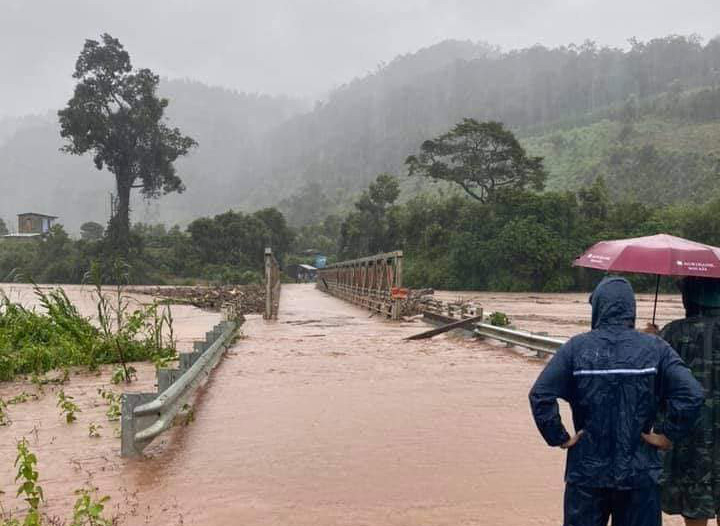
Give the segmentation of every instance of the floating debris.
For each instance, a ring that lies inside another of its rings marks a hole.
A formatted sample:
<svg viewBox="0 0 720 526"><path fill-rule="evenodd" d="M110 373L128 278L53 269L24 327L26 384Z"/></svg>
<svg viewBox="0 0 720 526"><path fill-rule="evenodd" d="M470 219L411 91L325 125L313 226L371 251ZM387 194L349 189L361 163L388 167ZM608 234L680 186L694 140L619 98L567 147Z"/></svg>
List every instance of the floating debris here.
<svg viewBox="0 0 720 526"><path fill-rule="evenodd" d="M427 289L409 289L407 296L400 304L400 317L410 317L414 315L421 314L426 308L427 302L433 298L434 290L425 288Z"/></svg>
<svg viewBox="0 0 720 526"><path fill-rule="evenodd" d="M242 314L263 313L265 306L265 289L263 285L238 285L234 286L219 286L209 287L197 286L175 287L151 287L135 289L130 289L128 292L150 295L172 303L190 304L199 308L212 311L229 310Z"/></svg>

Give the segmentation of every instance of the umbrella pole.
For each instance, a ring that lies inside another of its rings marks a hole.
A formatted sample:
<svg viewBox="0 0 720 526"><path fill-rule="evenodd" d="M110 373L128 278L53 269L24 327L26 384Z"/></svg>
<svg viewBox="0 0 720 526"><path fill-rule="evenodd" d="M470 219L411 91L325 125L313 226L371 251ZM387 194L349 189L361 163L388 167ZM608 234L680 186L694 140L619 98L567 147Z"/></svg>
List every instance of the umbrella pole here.
<svg viewBox="0 0 720 526"><path fill-rule="evenodd" d="M659 289L660 280L660 276L659 273L656 277L656 286L655 295L654 306L653 311L652 324L655 325L657 306Z"/></svg>

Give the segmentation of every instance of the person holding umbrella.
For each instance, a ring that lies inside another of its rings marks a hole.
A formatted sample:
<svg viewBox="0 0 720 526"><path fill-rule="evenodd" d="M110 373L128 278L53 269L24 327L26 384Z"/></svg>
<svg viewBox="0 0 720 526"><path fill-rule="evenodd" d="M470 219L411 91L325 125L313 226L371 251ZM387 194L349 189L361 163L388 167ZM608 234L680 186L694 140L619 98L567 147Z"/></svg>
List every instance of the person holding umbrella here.
<svg viewBox="0 0 720 526"><path fill-rule="evenodd" d="M720 330L720 248L664 234L651 236L598 242L575 260L574 265L608 271L656 274L657 278L652 321L647 328L648 332L657 333L655 319L659 286L661 275L682 277L680 284L687 318L672 322L661 331L661 335L690 366L694 375L702 384L707 398L698 423L687 437L679 439L670 452L665 455L665 471L663 476L662 507L667 513L684 515L687 526L704 526L712 517L720 517L720 398Z"/></svg>
<svg viewBox="0 0 720 526"><path fill-rule="evenodd" d="M660 490L658 484L662 469L659 449L667 449L686 435L694 424L703 402L703 389L674 350L663 339L634 330L636 311L634 293L629 283L624 278L604 278L590 297L592 308L592 331L573 337L560 348L537 379L529 394L533 417L541 434L549 445L567 449L564 526L606 526L611 516L613 526L661 526ZM571 438L562 423L557 402L559 398L569 401L576 433ZM664 408L664 420L657 423L656 418L659 407Z"/></svg>
<svg viewBox="0 0 720 526"><path fill-rule="evenodd" d="M684 517L687 526L706 526L709 519L720 516L720 381L720 280L707 278L685 277L679 283L687 315L685 319L673 321L662 329L661 335L677 352L688 365L705 390L706 398L698 424L688 436L677 441L665 457L665 469L662 485L662 509L669 514L679 514Z"/></svg>

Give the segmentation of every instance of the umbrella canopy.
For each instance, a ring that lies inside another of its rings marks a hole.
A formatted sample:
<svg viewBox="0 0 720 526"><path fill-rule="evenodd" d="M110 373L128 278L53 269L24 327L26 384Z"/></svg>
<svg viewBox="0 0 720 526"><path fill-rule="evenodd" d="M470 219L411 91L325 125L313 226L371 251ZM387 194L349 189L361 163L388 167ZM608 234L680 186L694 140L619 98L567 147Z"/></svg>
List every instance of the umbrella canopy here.
<svg viewBox="0 0 720 526"><path fill-rule="evenodd" d="M699 276L713 278L720 278L720 248L695 242L665 234L651 236L598 242L574 261L573 265L583 267L609 271L653 274L671 276Z"/></svg>

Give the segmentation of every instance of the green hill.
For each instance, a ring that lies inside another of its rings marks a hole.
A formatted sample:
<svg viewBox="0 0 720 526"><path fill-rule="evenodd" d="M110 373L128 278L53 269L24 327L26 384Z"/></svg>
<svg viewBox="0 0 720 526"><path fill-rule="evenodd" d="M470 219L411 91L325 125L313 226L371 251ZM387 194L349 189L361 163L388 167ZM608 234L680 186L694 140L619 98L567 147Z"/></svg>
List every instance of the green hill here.
<svg viewBox="0 0 720 526"><path fill-rule="evenodd" d="M531 153L544 156L550 176L548 189L575 189L590 183L599 176L604 176L615 199L635 200L649 204L670 204L683 201L704 202L714 195L714 190L720 182L720 88L716 85L681 91L677 89L679 82L674 82L675 90L639 101L632 97L622 105L617 105L596 113L593 124L559 127L552 131L527 132L523 139Z"/></svg>
<svg viewBox="0 0 720 526"><path fill-rule="evenodd" d="M401 83L395 71L401 64L393 62L373 75L360 79L332 93L327 102L308 114L299 115L268 134L266 145L274 154L269 161L263 188L253 189L261 197L286 193L309 182L315 182L330 195L339 188L354 191L364 188L380 172L406 173L402 161L417 150L424 140L445 132L464 117L505 122L521 137L531 151L546 157L550 188L578 188L602 174L617 183L613 188L619 198L632 194L647 202L669 202L706 196L706 185L715 181L717 142L716 128L720 122L720 39L704 44L692 37L671 36L646 42L634 42L629 50L599 47L593 43L549 49L540 46L501 54L488 48L471 59L457 58L435 68L406 72ZM422 62L425 49L412 58Z"/></svg>

